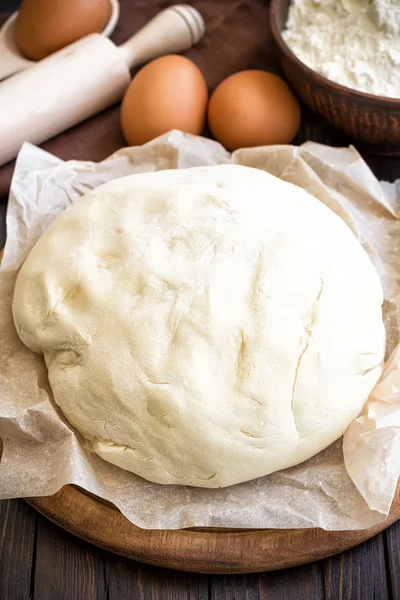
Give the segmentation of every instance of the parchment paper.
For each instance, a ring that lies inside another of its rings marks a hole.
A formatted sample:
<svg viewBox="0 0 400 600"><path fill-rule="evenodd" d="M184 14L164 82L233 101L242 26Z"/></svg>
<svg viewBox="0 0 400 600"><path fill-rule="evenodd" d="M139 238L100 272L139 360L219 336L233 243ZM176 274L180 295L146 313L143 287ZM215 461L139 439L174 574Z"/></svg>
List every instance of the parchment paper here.
<svg viewBox="0 0 400 600"><path fill-rule="evenodd" d="M7 218L8 236L0 275L0 437L4 443L0 466L0 498L51 495L68 483L73 483L115 504L127 518L140 527L173 529L194 526L210 526L246 528L287 528L320 527L327 529L360 529L379 523L388 514L400 473L400 349L395 350L400 338L400 181L393 185L378 182L354 148L337 149L309 142L300 147L279 146L237 151L232 156L215 142L173 131L141 147L123 149L101 163L74 161L65 162L29 144L24 145L19 155L11 189ZM72 429L55 408L42 358L32 353L20 342L13 325L11 311L13 286L18 269L40 235L59 213L90 190L107 181L132 173L215 164L233 162L263 169L305 188L340 215L356 234L378 269L385 291L384 317L388 333L388 354L394 352L362 415L352 424L342 440L303 464L250 482L218 490L152 484L103 461L92 452L83 438Z"/></svg>

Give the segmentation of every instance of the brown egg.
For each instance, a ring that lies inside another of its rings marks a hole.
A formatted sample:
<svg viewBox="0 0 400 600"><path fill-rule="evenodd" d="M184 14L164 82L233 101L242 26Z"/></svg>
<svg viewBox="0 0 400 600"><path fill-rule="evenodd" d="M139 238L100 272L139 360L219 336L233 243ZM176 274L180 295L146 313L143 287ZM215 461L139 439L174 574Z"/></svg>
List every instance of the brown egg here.
<svg viewBox="0 0 400 600"><path fill-rule="evenodd" d="M89 34L102 31L109 20L111 13L110 0L23 0L17 18L15 28L15 40L20 51L28 58L32 60L40 60L60 49Z"/></svg>
<svg viewBox="0 0 400 600"><path fill-rule="evenodd" d="M208 93L206 82L198 67L191 61L183 56L173 55L168 55L152 61L139 71L131 83L124 97L121 108L121 125L125 139L131 145L140 145L172 129L176 129L193 134L201 134L204 127L207 109Z"/></svg>
<svg viewBox="0 0 400 600"><path fill-rule="evenodd" d="M235 150L239 148L289 143L299 130L301 117L300 108L298 103L288 86L281 78L271 73L257 70L250 70L236 73L224 80L215 90L210 99L208 110L208 122L211 130L216 139L229 150Z"/></svg>

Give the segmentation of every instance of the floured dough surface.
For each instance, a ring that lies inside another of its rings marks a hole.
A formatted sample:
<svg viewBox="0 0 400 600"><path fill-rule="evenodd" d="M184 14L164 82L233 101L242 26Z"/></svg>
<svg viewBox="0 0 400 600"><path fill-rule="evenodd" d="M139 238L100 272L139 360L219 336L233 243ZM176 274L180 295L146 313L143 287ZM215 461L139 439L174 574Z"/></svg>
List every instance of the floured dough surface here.
<svg viewBox="0 0 400 600"><path fill-rule="evenodd" d="M358 415L380 375L386 343L381 308L383 297L379 279L366 253L345 224L325 206L299 188L256 169L227 165L129 176L101 186L61 214L39 240L19 272L12 311L19 336L29 348L44 355L55 400L71 424L90 440L96 453L108 461L157 483L215 487L231 485L297 464L322 450L343 434L352 420Z"/></svg>

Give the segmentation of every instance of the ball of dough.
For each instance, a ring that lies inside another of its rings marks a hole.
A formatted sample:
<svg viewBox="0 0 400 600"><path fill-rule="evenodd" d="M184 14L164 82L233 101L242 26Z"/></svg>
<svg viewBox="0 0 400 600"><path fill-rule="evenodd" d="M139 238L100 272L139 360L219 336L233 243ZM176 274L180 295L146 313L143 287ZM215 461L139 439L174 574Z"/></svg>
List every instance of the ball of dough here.
<svg viewBox="0 0 400 600"><path fill-rule="evenodd" d="M54 398L69 422L91 442L95 452L106 460L153 482L214 488L232 485L294 465L316 454L341 436L361 410L380 374L386 344L381 308L383 297L379 278L365 251L342 220L308 193L259 170L230 165L133 175L103 185L66 210L45 232L23 265L16 283L13 305L14 323L23 342L32 350L44 354Z"/></svg>

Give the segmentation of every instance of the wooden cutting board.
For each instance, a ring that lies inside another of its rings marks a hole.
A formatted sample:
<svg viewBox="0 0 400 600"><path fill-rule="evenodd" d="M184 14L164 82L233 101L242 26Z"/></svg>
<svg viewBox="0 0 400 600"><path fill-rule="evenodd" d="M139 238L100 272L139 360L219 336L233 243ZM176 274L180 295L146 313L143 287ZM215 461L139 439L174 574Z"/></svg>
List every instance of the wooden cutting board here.
<svg viewBox="0 0 400 600"><path fill-rule="evenodd" d="M115 506L94 496L75 486L69 485L53 496L36 498L27 500L35 509L55 523L75 535L100 547L129 558L154 565L186 571L223 574L259 572L286 568L314 561L348 549L374 536L400 518L400 484L389 517L383 522L368 529L356 531L325 531L321 529L277 530L230 530L226 529L146 530L136 527L125 518Z"/></svg>

